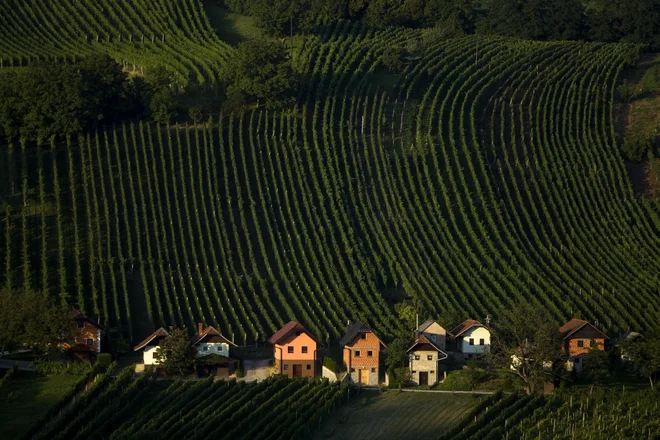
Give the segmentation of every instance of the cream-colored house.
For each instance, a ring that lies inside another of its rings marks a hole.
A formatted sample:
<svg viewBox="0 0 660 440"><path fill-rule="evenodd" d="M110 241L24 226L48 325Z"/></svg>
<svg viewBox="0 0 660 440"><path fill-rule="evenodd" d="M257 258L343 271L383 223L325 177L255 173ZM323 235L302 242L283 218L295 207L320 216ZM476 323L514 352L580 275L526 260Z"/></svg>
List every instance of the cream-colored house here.
<svg viewBox="0 0 660 440"><path fill-rule="evenodd" d="M143 350L143 361L144 365L158 365L159 362L154 356L159 347L160 342L166 337L170 335L165 329L161 327L153 333L138 345L134 347L134 351Z"/></svg>
<svg viewBox="0 0 660 440"><path fill-rule="evenodd" d="M446 330L435 321L431 319L421 324L414 332L417 337L424 335L429 341L438 347L442 350L446 350L446 337L447 333Z"/></svg>
<svg viewBox="0 0 660 440"><path fill-rule="evenodd" d="M470 319L468 319L451 330L450 333L456 338L457 350L462 352L467 359L490 352L490 330L478 321Z"/></svg>
<svg viewBox="0 0 660 440"><path fill-rule="evenodd" d="M431 341L426 336L422 335L417 337L416 341L407 351L409 358L409 365L411 381L418 385L434 385L440 380L441 361L447 359L447 354L437 345Z"/></svg>

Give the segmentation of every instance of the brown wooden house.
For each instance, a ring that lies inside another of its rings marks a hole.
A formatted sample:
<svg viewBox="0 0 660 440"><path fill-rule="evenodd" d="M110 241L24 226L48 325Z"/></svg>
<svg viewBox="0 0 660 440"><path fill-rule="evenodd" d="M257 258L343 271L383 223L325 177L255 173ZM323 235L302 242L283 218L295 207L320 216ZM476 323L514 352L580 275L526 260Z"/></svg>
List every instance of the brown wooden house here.
<svg viewBox="0 0 660 440"><path fill-rule="evenodd" d="M95 361L97 354L101 352L101 339L102 333L105 329L98 321L97 315L88 315L83 313L78 310L74 310L71 314L72 319L76 322L73 344L65 344L65 351L69 356L84 360Z"/></svg>
<svg viewBox="0 0 660 440"><path fill-rule="evenodd" d="M563 338L563 348L568 355L567 368L570 370L581 371L584 357L591 349L604 350L605 340L609 338L588 321L577 319L572 319L560 328L560 332Z"/></svg>
<svg viewBox="0 0 660 440"><path fill-rule="evenodd" d="M274 345L274 349L275 365L279 373L291 377L312 377L316 375L317 363L317 348L320 341L310 332L300 324L294 321L290 321L270 338L268 342Z"/></svg>
<svg viewBox="0 0 660 440"><path fill-rule="evenodd" d="M346 333L340 340L343 352L343 360L352 381L364 385L378 385L381 379L380 356L381 348L387 347L366 324L359 321L348 326Z"/></svg>

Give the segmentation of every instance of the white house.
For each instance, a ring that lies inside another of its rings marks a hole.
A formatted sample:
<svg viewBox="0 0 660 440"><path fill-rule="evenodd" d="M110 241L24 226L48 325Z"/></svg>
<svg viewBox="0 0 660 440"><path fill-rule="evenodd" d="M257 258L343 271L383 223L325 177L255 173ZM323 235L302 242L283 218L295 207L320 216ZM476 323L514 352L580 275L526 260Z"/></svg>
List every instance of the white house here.
<svg viewBox="0 0 660 440"><path fill-rule="evenodd" d="M489 352L490 350L490 332L488 328L479 322L475 320L468 319L451 330L450 332L456 339L457 350L463 353L467 359Z"/></svg>
<svg viewBox="0 0 660 440"><path fill-rule="evenodd" d="M421 324L414 332L417 337L423 336L427 338L430 342L436 346L441 350L446 350L446 330L435 321L430 319Z"/></svg>
<svg viewBox="0 0 660 440"><path fill-rule="evenodd" d="M161 327L153 333L138 345L134 347L134 351L143 350L143 361L144 365L158 365L159 362L154 356L159 347L160 342L166 337L170 335L165 329Z"/></svg>
<svg viewBox="0 0 660 440"><path fill-rule="evenodd" d="M197 352L196 357L203 357L213 354L229 358L230 354L230 347L232 346L237 347L234 343L230 341L219 332L211 326L203 329L202 323L198 323L198 334L193 337L190 341L191 345L195 348Z"/></svg>

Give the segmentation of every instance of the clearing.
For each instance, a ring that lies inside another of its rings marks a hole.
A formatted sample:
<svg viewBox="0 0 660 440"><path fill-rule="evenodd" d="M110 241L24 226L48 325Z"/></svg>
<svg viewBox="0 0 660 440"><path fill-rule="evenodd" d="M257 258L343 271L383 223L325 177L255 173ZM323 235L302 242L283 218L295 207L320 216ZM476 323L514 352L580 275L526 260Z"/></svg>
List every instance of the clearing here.
<svg viewBox="0 0 660 440"><path fill-rule="evenodd" d="M206 2L204 7L212 27L221 40L234 46L243 41L250 39L260 38L264 36L263 30L256 25L256 18L231 12L227 9L217 4Z"/></svg>
<svg viewBox="0 0 660 440"><path fill-rule="evenodd" d="M380 394L377 390L363 390L326 422L314 438L319 440L326 438L341 440L346 439L414 440L435 439L462 419L483 397L469 394L423 393L399 392L393 389Z"/></svg>

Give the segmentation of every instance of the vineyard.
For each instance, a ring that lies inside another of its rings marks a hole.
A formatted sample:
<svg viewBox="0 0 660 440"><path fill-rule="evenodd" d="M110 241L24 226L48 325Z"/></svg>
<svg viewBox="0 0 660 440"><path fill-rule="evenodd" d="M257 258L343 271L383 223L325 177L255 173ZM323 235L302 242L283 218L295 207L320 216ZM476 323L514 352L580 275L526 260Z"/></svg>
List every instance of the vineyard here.
<svg viewBox="0 0 660 440"><path fill-rule="evenodd" d="M651 329L660 317L660 207L634 195L614 136L613 97L622 71L636 62L639 49L631 45L572 42L531 42L497 37L431 38L422 31L398 28L376 29L349 21L325 26L298 46L293 68L304 76L294 108L283 112L252 110L237 116L217 115L205 125L158 127L145 122L108 126L86 136L38 146L16 143L0 151L0 286L43 290L98 315L135 342L162 325L194 326L197 321L212 325L237 343L263 340L291 318L299 321L324 341L340 335L347 321L365 320L385 337L401 327L391 306L409 298L423 319L451 310L480 320L520 300L544 307L557 326L574 315L595 321L607 331ZM12 1L0 1L0 57L5 65L39 57L67 57L99 50L140 66L164 62L187 78L212 81L229 49L214 36L197 1L138 1L109 3ZM400 73L387 72L381 61L388 47L412 44L418 48ZM39 23L27 33L26 23Z"/></svg>
<svg viewBox="0 0 660 440"><path fill-rule="evenodd" d="M660 428L658 421L658 397L651 390L631 392L626 392L625 388L620 391L608 392L608 396L561 396L547 397L542 395L521 397L515 394L506 396L499 394L490 397L482 402L451 430L441 436L439 440L502 439L538 439L545 440L565 438L578 439L600 439L604 438L617 439L657 439Z"/></svg>
<svg viewBox="0 0 660 440"><path fill-rule="evenodd" d="M18 67L37 60L57 60L73 62L91 53L107 53L132 71L162 65L177 73L179 83L185 86L191 78L201 84L206 82L215 83L221 65L233 49L218 38L210 25L199 0L171 1L147 0L117 1L69 0L1 0L0 5L0 67Z"/></svg>
<svg viewBox="0 0 660 440"><path fill-rule="evenodd" d="M97 376L65 398L57 408L35 424L25 438L40 439L124 439L137 438L184 439L222 438L287 439L306 438L317 428L322 420L350 398L350 389L347 384L329 385L327 381L277 378L251 383L231 381L215 381L211 378L197 381L156 381L147 375L134 378L130 367L118 373L112 370Z"/></svg>

